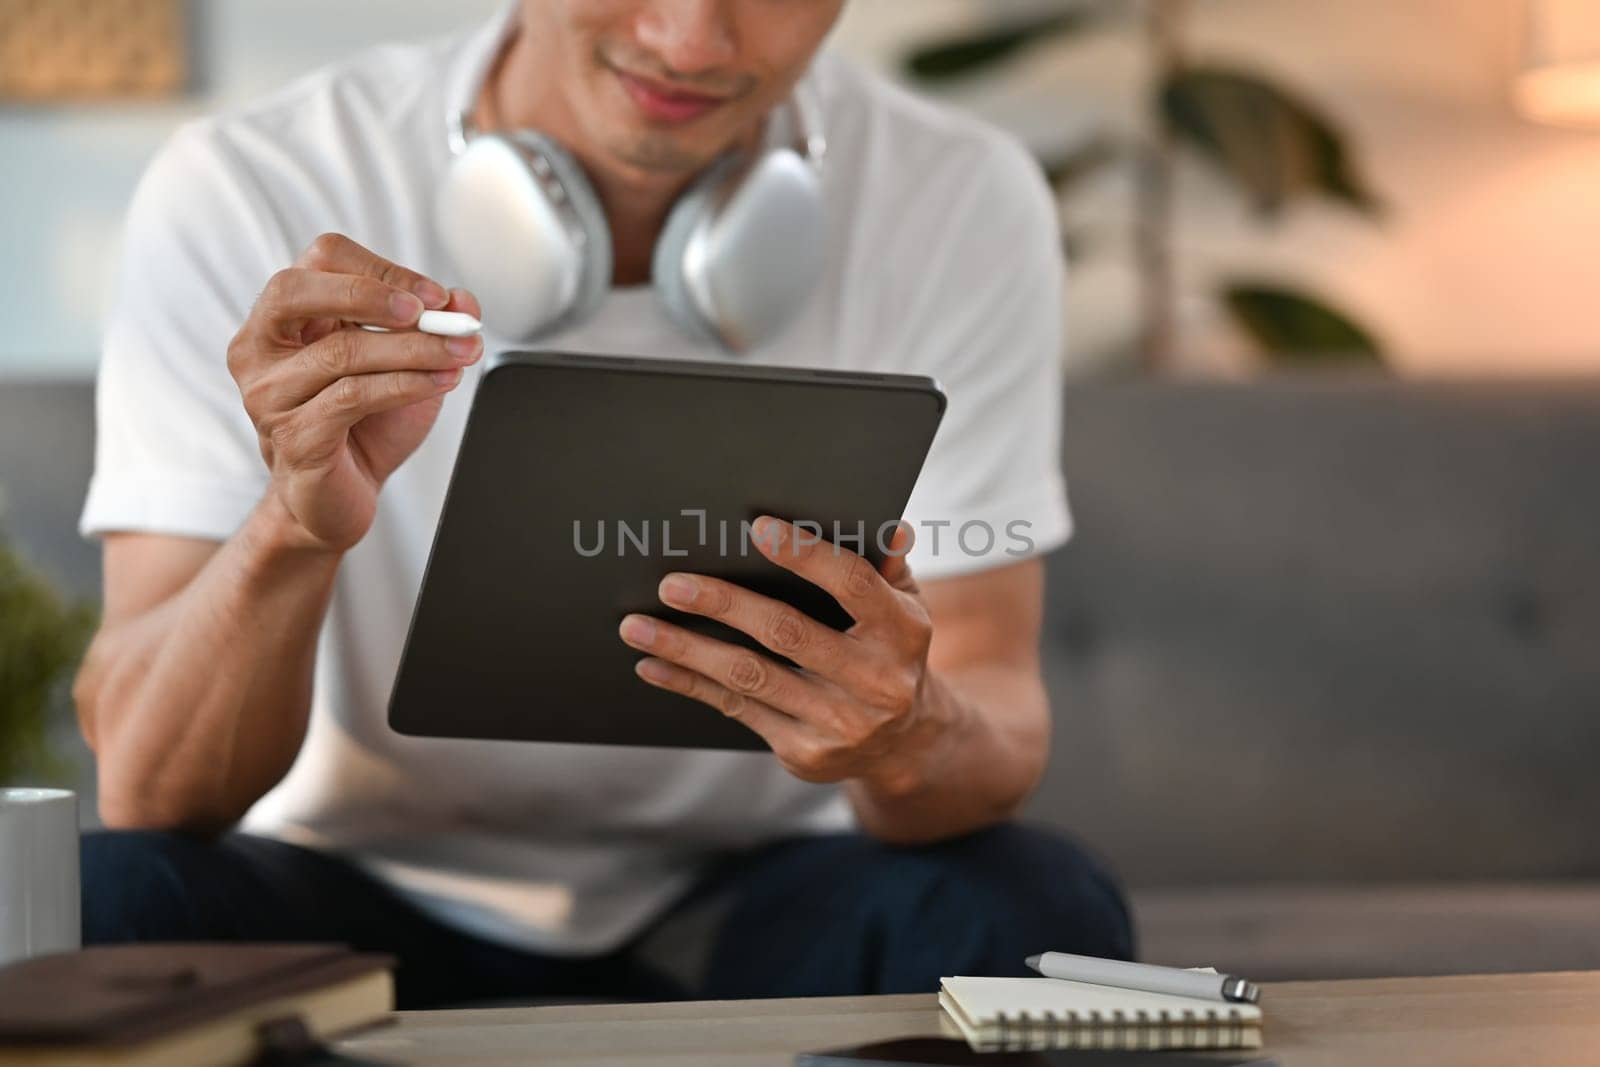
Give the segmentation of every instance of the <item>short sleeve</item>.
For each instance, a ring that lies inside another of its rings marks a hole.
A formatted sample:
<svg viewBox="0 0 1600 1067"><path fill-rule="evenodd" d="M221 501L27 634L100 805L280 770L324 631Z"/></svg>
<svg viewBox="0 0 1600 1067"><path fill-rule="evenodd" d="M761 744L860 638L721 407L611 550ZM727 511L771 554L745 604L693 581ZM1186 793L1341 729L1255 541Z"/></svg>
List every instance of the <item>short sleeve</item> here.
<svg viewBox="0 0 1600 1067"><path fill-rule="evenodd" d="M226 145L214 124L204 121L183 127L158 153L137 188L127 217L118 293L106 327L97 384L95 465L79 527L86 537L113 531L137 531L224 540L238 528L266 490L267 473L254 432L226 363L227 348L271 273L290 262L285 242L240 166L231 165Z"/></svg>
<svg viewBox="0 0 1600 1067"><path fill-rule="evenodd" d="M942 235L911 317L907 364L931 369L948 397L948 408L906 512L917 536L910 560L917 577L935 578L975 572L1039 555L1066 542L1072 530L1059 454L1065 270L1055 206L1039 168L1017 142L996 132L984 140L979 166L946 176L951 213L932 228Z"/></svg>

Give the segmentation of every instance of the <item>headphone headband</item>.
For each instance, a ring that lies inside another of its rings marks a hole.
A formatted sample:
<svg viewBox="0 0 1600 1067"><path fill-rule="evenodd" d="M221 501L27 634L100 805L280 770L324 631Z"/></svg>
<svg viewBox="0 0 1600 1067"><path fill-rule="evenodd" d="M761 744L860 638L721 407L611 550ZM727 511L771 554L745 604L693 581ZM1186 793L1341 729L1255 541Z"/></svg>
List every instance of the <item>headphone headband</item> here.
<svg viewBox="0 0 1600 1067"><path fill-rule="evenodd" d="M828 144L821 116L821 109L813 88L803 80L795 86L786 106L787 112L794 124L793 148L816 169L820 170L825 162Z"/></svg>
<svg viewBox="0 0 1600 1067"><path fill-rule="evenodd" d="M447 141L451 156L459 156L465 149L470 140L478 135L478 130L468 117L468 112L461 110L452 110L447 116Z"/></svg>

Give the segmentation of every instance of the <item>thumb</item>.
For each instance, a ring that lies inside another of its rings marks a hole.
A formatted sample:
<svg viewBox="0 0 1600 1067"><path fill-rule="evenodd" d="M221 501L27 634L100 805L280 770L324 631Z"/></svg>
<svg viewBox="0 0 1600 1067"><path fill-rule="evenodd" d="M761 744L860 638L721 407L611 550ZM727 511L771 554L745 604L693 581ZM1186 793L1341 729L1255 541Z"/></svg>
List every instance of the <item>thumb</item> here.
<svg viewBox="0 0 1600 1067"><path fill-rule="evenodd" d="M902 520L897 523L896 529L885 549L885 557L879 568L880 575L894 588L903 592L916 593L918 589L907 558L915 542L914 531L910 524Z"/></svg>

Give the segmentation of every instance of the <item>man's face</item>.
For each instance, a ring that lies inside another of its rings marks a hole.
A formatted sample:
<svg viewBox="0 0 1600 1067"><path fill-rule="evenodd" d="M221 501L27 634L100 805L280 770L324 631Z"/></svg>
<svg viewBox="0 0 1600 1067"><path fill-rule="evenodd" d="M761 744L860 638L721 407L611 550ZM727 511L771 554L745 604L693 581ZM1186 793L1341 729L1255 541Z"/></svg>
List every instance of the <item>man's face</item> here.
<svg viewBox="0 0 1600 1067"><path fill-rule="evenodd" d="M654 172L681 173L697 171L749 132L788 94L837 18L845 0L526 0L525 9L532 45L542 61L556 64L568 105L592 148L629 166Z"/></svg>

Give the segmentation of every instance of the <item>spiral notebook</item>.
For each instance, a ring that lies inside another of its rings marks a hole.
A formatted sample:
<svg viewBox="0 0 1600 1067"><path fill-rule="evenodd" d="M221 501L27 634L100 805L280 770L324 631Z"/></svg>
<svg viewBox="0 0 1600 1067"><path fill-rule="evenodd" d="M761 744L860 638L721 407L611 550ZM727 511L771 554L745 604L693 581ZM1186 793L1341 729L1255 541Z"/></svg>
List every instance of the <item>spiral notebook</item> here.
<svg viewBox="0 0 1600 1067"><path fill-rule="evenodd" d="M1052 978L949 977L941 980L940 1005L975 1051L1043 1049L1220 1049L1261 1047L1263 1019L1259 1006L1143 992Z"/></svg>

